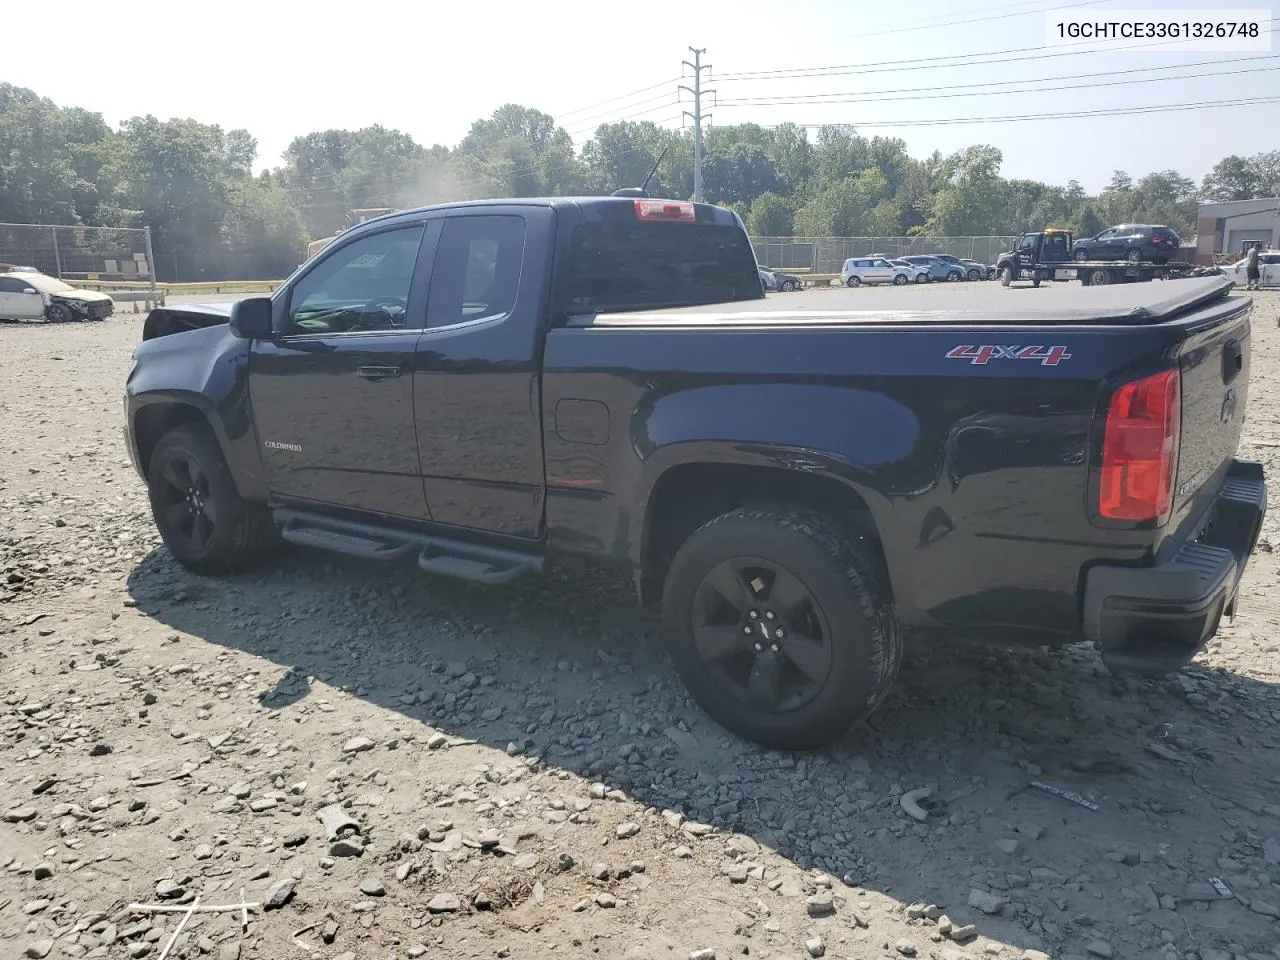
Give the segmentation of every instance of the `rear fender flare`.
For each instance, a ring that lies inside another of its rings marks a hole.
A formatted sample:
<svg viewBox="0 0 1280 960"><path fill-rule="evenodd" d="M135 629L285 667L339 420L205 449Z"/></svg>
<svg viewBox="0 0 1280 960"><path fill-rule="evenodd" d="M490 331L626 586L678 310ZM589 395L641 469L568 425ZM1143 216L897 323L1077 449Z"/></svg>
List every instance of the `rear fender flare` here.
<svg viewBox="0 0 1280 960"><path fill-rule="evenodd" d="M645 401L633 413L634 448L643 462L630 513L634 521L626 536L629 563L639 570L646 554L654 495L663 477L677 467L693 464L752 466L819 477L840 483L865 503L881 539L891 573L906 558L894 544L913 542L895 534L891 499L882 486L889 470L913 455L921 428L912 410L884 394L854 388L795 383L753 384L743 383L691 389ZM857 412L845 417L834 412L843 409Z"/></svg>

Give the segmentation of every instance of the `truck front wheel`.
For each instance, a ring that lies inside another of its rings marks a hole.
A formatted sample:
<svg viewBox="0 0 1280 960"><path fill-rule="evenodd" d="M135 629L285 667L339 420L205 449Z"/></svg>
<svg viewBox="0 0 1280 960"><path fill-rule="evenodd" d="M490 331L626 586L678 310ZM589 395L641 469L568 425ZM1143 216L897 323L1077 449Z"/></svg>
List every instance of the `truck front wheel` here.
<svg viewBox="0 0 1280 960"><path fill-rule="evenodd" d="M150 505L156 526L166 547L181 565L200 574L226 573L247 568L260 559L276 538L267 506L241 499L219 446L207 427L183 425L164 433L153 450L147 472Z"/></svg>
<svg viewBox="0 0 1280 960"><path fill-rule="evenodd" d="M902 641L874 550L826 516L806 510L781 507L739 508L702 525L680 548L667 575L663 598L664 636L675 667L693 697L713 719L732 732L771 749L807 749L825 745L880 706L890 690L902 658Z"/></svg>

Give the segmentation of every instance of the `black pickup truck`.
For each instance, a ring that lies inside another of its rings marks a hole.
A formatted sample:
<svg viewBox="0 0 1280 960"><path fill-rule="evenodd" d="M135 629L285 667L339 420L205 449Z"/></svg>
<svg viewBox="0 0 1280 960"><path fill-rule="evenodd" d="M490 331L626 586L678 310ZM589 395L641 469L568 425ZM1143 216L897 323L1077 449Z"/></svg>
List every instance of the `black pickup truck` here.
<svg viewBox="0 0 1280 960"><path fill-rule="evenodd" d="M350 229L286 280L274 295L220 307L165 307L150 313L126 383L126 441L168 551L198 573L230 572L260 560L283 540L494 584L568 560L614 565L632 574L642 603L660 605L668 650L691 693L724 727L763 744L794 749L825 743L878 706L893 684L906 633L1029 645L1095 641L1113 670L1173 672L1197 652L1231 610L1266 507L1262 466L1235 459L1249 384L1251 302L1221 277L1107 288L1063 287L1034 303L935 285L904 302L901 291L830 291L804 299L765 296L743 224L733 212L703 204L615 197L471 202L396 213Z"/></svg>

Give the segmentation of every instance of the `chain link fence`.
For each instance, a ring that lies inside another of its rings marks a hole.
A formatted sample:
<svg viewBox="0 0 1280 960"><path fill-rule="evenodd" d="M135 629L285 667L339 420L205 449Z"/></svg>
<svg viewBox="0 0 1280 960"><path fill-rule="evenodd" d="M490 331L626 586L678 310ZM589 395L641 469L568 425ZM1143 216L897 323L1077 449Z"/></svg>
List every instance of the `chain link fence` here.
<svg viewBox="0 0 1280 960"><path fill-rule="evenodd" d="M802 271L817 274L838 274L845 260L852 257L883 256L890 259L911 255L944 254L977 260L985 264L993 264L1000 253L1011 249L1017 238L1012 236L936 237L844 237L822 238L787 237L752 237L751 241L760 265L769 269Z"/></svg>
<svg viewBox="0 0 1280 960"><path fill-rule="evenodd" d="M155 280L149 228L119 228L90 226L0 223L0 271L19 269L34 269L43 274L61 279L73 285L105 290L116 299L155 300Z"/></svg>

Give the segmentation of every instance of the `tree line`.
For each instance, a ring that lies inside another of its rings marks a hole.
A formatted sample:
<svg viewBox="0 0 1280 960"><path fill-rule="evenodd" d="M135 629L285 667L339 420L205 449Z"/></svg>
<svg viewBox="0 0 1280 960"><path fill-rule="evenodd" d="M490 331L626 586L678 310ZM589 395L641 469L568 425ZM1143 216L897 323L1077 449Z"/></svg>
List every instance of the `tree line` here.
<svg viewBox="0 0 1280 960"><path fill-rule="evenodd" d="M280 167L253 173L259 145L249 132L178 118L133 117L113 130L98 113L58 105L30 90L0 82L0 222L152 227L158 272L163 280L222 279L233 254L243 278L284 276L302 260L308 242L346 226L353 208L416 206L453 200L508 196L607 194L622 186L637 186L658 162L649 190L655 195L688 198L694 189L691 134L643 121L602 123L580 149L550 114L510 103L474 123L457 146L423 146L401 131L376 125L357 130L325 130L298 136L285 150ZM1092 196L1074 180L1063 186L1001 176L1002 153L991 145L975 145L947 156L911 157L902 139L861 136L852 125L829 125L814 132L787 122L772 128L748 123L713 127L705 132L704 199L737 210L754 236L1005 236L1054 224L1089 236L1109 225L1127 221L1166 223L1188 239L1194 234L1197 202L1269 196L1280 177L1280 151L1221 160L1201 184L1170 169L1136 178L1117 170L1103 191Z"/></svg>

